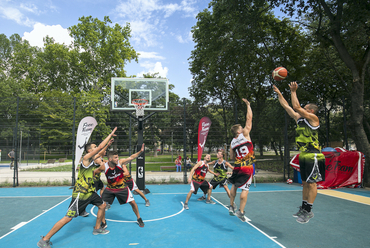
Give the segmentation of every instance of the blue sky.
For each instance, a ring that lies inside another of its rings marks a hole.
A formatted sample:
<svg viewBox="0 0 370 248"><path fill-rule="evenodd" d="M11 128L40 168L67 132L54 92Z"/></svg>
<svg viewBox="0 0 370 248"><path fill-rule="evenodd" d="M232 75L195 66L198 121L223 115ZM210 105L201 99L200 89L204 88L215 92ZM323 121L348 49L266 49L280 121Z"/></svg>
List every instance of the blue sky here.
<svg viewBox="0 0 370 248"><path fill-rule="evenodd" d="M34 0L30 1L26 0L13 1L9 0L0 0L0 19L1 27L0 32L8 36L17 33L24 39L28 40L32 46L43 46L43 37L48 35L54 38L56 42L70 44L71 40L66 29L78 23L78 17L89 16L103 20L104 16L109 16L113 23L117 23L123 26L129 21L132 31L131 44L137 52L141 54L139 58L139 63L131 62L126 67L127 75L136 75L140 78L143 73L157 72L163 77L167 77L171 84L175 85L174 92L181 97L189 98L188 88L191 84L191 75L189 69L188 59L194 46L191 36L191 29L196 23L196 14L208 7L209 0L123 0L119 1L109 0Z"/></svg>

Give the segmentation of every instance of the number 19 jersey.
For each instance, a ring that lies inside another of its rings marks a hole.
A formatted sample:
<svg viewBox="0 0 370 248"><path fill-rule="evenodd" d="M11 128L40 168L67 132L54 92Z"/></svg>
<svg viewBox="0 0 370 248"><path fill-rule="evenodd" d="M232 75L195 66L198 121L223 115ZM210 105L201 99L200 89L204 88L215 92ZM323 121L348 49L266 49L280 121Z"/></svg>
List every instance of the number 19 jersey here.
<svg viewBox="0 0 370 248"><path fill-rule="evenodd" d="M234 172L240 173L242 174L253 175L253 163L255 162L255 158L253 149L253 145L251 141L247 140L243 134L242 132L238 137L234 138L233 139L231 143L231 147L234 152L235 157L236 159L234 168Z"/></svg>

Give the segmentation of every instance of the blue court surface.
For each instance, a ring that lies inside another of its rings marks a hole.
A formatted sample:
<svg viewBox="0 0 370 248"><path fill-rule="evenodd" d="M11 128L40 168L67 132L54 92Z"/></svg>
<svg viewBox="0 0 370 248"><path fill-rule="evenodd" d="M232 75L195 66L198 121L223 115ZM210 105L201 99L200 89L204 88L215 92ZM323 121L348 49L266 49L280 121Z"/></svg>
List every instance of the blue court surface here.
<svg viewBox="0 0 370 248"><path fill-rule="evenodd" d="M216 205L207 204L203 201L196 201L202 194L193 195L189 202L189 210L183 210L183 203L190 189L190 185L145 185L152 192L146 195L152 205L145 207L143 199L138 195L133 195L146 227L140 228L136 223L136 217L129 204L119 205L117 199L106 213L109 235L92 235L96 219L97 208L90 205L87 209L91 214L87 217L79 217L71 221L52 237L53 248L80 247L226 247L369 247L370 239L367 229L370 222L370 191L361 189L342 189L334 191L340 196L332 196L319 193L316 199L313 211L315 215L307 224L298 224L291 214L296 213L301 202L302 187L297 184L289 185L281 183L274 184L259 184L255 187L251 186L246 209L246 215L251 221L241 222L237 217L228 215L229 198L224 190L218 188L211 193ZM0 197L2 205L0 228L0 247L36 247L41 235L45 235L59 219L64 216L70 203L72 190L67 187L36 187L32 188L0 188ZM235 202L239 206L239 193Z"/></svg>

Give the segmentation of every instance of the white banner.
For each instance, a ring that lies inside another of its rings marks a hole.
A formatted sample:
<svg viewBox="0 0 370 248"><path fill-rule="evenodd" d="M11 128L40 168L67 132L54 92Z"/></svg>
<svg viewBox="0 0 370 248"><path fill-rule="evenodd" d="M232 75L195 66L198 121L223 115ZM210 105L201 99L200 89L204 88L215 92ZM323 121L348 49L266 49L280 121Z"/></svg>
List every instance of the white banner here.
<svg viewBox="0 0 370 248"><path fill-rule="evenodd" d="M87 144L90 137L93 131L97 124L97 121L92 117L88 116L88 117L83 118L80 122L78 127L76 140L75 161L75 165L78 165L84 151L85 144Z"/></svg>

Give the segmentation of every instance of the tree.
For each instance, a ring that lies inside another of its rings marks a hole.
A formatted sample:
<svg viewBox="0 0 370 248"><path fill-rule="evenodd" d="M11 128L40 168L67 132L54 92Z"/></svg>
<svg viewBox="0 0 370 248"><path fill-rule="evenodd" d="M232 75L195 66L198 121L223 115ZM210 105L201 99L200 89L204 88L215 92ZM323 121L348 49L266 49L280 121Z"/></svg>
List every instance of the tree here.
<svg viewBox="0 0 370 248"><path fill-rule="evenodd" d="M296 0L270 0L271 3L277 6L283 5L282 11L292 16L296 15L299 24L310 30L314 34L318 42L328 47L335 47L337 54L351 72L352 76L352 82L347 84L349 90L351 102L351 107L350 111L351 117L351 122L349 123L357 149L365 154L366 158L370 156L370 144L364 128L364 116L365 112L364 101L365 85L368 85L368 74L370 58L370 38L369 40L370 27L368 23L370 14L369 1L348 1L344 0L324 1L310 0L306 1ZM364 180L369 183L370 178L369 171L370 161L366 160Z"/></svg>

